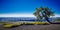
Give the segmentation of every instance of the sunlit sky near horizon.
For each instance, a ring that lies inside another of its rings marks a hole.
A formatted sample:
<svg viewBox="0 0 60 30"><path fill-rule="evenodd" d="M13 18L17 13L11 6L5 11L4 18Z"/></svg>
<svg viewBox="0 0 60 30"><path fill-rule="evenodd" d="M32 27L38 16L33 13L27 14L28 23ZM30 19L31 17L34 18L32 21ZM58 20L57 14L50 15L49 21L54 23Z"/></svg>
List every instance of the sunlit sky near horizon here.
<svg viewBox="0 0 60 30"><path fill-rule="evenodd" d="M33 14L35 12L35 8L39 8L40 6L52 8L52 11L56 14L54 15L59 16L60 14L60 0L0 0L0 17L5 16L14 16L12 17L17 16L21 16L19 15L24 16L30 17L28 16L32 17L30 16L34 17Z"/></svg>

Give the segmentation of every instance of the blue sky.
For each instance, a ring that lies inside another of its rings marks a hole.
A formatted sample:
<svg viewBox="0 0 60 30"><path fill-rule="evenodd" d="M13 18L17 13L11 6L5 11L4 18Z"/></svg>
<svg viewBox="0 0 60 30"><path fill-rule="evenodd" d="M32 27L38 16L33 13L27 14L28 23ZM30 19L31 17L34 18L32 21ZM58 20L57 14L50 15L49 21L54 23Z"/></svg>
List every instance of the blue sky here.
<svg viewBox="0 0 60 30"><path fill-rule="evenodd" d="M35 8L37 8L41 6L45 7L49 6L47 7L52 8L52 11L56 13L54 14L60 14L60 0L0 0L0 14L6 14L13 13L17 13L22 14L20 13L24 14L22 13L26 14L30 14L28 13L33 14L34 11L35 13Z"/></svg>

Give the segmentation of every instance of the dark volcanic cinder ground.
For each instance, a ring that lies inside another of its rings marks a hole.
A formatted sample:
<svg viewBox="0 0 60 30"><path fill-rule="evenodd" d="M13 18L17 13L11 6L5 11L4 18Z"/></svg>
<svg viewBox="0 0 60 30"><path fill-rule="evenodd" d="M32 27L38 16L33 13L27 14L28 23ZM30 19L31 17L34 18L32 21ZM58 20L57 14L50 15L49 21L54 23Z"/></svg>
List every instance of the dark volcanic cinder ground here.
<svg viewBox="0 0 60 30"><path fill-rule="evenodd" d="M49 25L24 25L12 28L4 28L1 26L0 25L0 30L60 30L60 24L51 24Z"/></svg>

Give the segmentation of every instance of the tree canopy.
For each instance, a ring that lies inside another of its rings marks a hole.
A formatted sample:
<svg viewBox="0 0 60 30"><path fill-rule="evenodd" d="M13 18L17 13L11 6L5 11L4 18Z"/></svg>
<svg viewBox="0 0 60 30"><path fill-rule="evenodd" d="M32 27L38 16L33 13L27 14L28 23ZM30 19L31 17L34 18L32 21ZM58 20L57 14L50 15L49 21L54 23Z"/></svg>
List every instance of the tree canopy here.
<svg viewBox="0 0 60 30"><path fill-rule="evenodd" d="M36 8L36 10L33 14L36 16L37 20L40 20L44 18L47 19L51 16L54 16L54 12L52 12L50 8L46 7L42 7L42 5L40 8Z"/></svg>

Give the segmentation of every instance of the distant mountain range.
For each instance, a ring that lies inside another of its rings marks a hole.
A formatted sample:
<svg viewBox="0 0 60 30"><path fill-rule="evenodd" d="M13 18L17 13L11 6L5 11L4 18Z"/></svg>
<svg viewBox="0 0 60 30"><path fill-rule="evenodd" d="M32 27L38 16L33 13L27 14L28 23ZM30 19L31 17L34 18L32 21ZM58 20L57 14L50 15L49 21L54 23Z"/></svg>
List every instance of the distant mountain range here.
<svg viewBox="0 0 60 30"><path fill-rule="evenodd" d="M0 21L8 21L12 22L21 21L35 21L37 19L33 17L0 17ZM56 18L53 17L48 19L51 21L60 20L60 17L54 17ZM40 21L47 21L44 19L42 20Z"/></svg>
<svg viewBox="0 0 60 30"><path fill-rule="evenodd" d="M35 21L36 18L32 17L0 17L0 21Z"/></svg>

